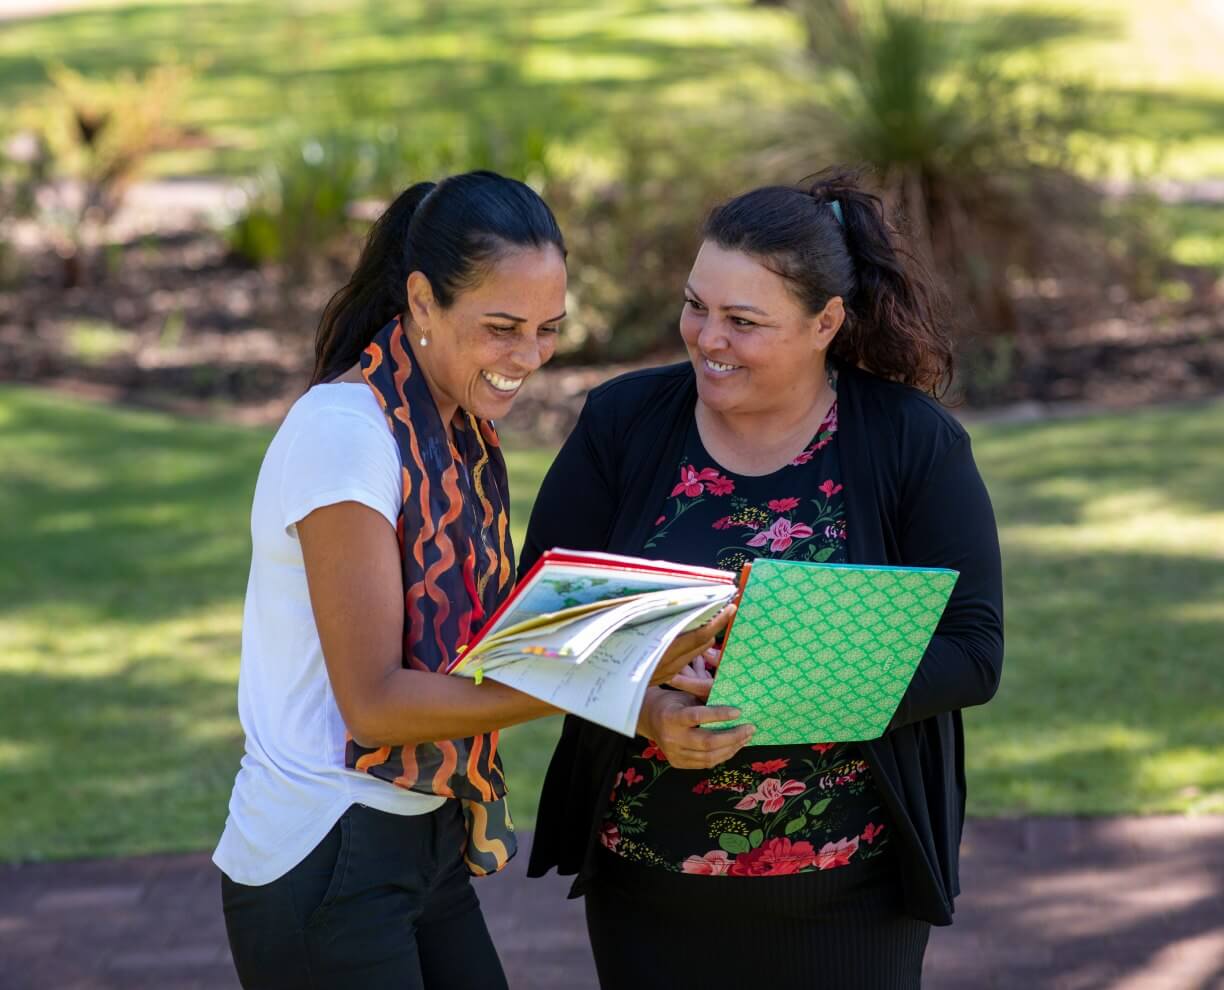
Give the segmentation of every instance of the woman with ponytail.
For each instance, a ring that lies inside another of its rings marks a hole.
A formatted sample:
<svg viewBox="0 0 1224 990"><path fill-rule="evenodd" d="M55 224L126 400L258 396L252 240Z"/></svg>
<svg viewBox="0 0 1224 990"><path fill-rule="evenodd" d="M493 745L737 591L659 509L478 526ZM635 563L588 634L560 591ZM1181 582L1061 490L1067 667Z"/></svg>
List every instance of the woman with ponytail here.
<svg viewBox="0 0 1224 990"><path fill-rule="evenodd" d="M411 186L375 222L353 275L328 303L319 326L311 386L294 405L268 447L256 484L251 525L253 552L244 613L238 708L247 744L214 860L222 871L222 900L233 959L245 988L499 988L507 985L468 877L498 871L516 850L497 745L499 728L554 713L551 707L502 685L443 675L449 664L512 589L514 564L509 536L506 468L492 421L508 412L523 381L552 356L566 298L565 242L549 208L528 186L486 171ZM656 677L668 678L709 643L726 618L677 640Z"/></svg>
<svg viewBox="0 0 1224 990"><path fill-rule="evenodd" d="M961 573L950 604L887 733L870 742L745 748L711 753L703 723L726 715L705 705L718 655L713 650L665 687L650 688L634 741L568 717L545 781L529 872L577 874L571 896L585 895L588 927L603 988L819 987L834 990L918 988L930 926L951 923L964 804L962 708L989 702L999 683L1002 659L1001 570L995 520L964 429L938 403L953 368L937 287L904 251L878 200L840 171L791 187L757 188L713 210L687 284L679 327L690 361L622 376L592 391L578 423L543 483L528 529L523 568L551 545L607 550L737 570L752 557L956 568ZM662 923L686 904L692 913L682 932Z"/></svg>

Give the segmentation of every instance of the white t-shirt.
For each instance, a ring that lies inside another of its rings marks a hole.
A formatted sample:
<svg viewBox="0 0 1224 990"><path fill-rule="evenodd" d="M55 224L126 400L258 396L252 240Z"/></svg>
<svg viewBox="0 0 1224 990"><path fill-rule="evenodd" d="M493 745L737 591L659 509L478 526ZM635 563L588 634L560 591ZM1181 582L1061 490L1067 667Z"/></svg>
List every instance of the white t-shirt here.
<svg viewBox="0 0 1224 990"><path fill-rule="evenodd" d="M378 511L395 527L402 502L401 466L396 445L373 392L363 382L315 385L293 405L265 454L255 490L251 522L253 553L244 608L238 696L239 717L246 736L245 751L231 796L227 821L213 860L233 882L260 886L279 878L304 859L351 804L361 803L386 812L408 815L431 812L446 799L412 792L344 766L346 731L330 685L311 604L296 523L318 507L355 500Z"/></svg>

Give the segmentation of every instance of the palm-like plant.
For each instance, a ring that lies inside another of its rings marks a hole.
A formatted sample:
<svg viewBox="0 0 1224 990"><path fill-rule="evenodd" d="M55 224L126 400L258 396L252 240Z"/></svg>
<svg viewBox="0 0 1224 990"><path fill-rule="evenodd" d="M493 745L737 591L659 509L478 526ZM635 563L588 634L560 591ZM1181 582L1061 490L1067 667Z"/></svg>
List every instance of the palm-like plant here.
<svg viewBox="0 0 1224 990"><path fill-rule="evenodd" d="M906 219L912 241L927 254L980 328L1008 333L1018 329L1008 275L1017 270L1035 274L1073 264L1083 273L1085 259L1098 254L1084 243L1101 231L1101 194L1073 170L1067 138L1087 120L1087 89L1009 68L1007 53L1024 41L1023 30L1050 28L1049 22L1008 19L962 23L921 0L791 0L806 26L810 56L823 74L815 96L801 113L801 128L815 140L794 142L806 157L857 163L874 173L884 198Z"/></svg>
<svg viewBox="0 0 1224 990"><path fill-rule="evenodd" d="M74 287L84 276L91 252L104 237L127 192L153 154L204 139L174 121L182 96L191 80L192 69L174 62L152 67L140 78L128 70L111 79L94 79L60 64L47 68L55 93L50 111L30 109L41 144L51 157L46 166L59 179L70 179L77 195L67 195L60 184L48 183L45 219L64 262L64 284Z"/></svg>

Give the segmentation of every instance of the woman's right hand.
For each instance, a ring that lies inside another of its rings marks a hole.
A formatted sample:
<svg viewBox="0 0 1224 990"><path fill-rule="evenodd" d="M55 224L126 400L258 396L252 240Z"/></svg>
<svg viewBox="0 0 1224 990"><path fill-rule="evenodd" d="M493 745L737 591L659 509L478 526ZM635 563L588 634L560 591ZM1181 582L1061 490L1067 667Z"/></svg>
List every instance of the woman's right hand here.
<svg viewBox="0 0 1224 990"><path fill-rule="evenodd" d="M736 604L728 604L711 621L696 629L678 636L670 645L652 674L650 682L651 687L666 683L687 667L689 663L714 645L715 637L727 627L734 616L736 609Z"/></svg>
<svg viewBox="0 0 1224 990"><path fill-rule="evenodd" d="M752 725L741 725L727 730L711 730L700 727L705 723L726 721L740 716L739 710L731 707L709 707L698 703L694 697L681 691L652 687L647 692L637 726L638 733L654 742L672 766L683 769L704 769L716 766L729 759L749 742L755 730Z"/></svg>

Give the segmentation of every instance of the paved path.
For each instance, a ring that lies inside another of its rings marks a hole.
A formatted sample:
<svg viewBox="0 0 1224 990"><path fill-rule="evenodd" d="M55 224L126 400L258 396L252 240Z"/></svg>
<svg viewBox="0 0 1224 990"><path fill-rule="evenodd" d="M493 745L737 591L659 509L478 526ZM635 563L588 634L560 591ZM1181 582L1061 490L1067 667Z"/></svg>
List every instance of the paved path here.
<svg viewBox="0 0 1224 990"><path fill-rule="evenodd" d="M970 823L964 842L963 890L954 927L936 930L928 954L926 987L942 990L1224 990L1224 817L1180 818L983 820ZM204 854L0 868L0 987L4 990L229 990L238 986L229 964L220 912L217 874ZM505 875L477 883L514 990L585 990L595 985L578 902L564 900L564 880L525 881L522 855Z"/></svg>

